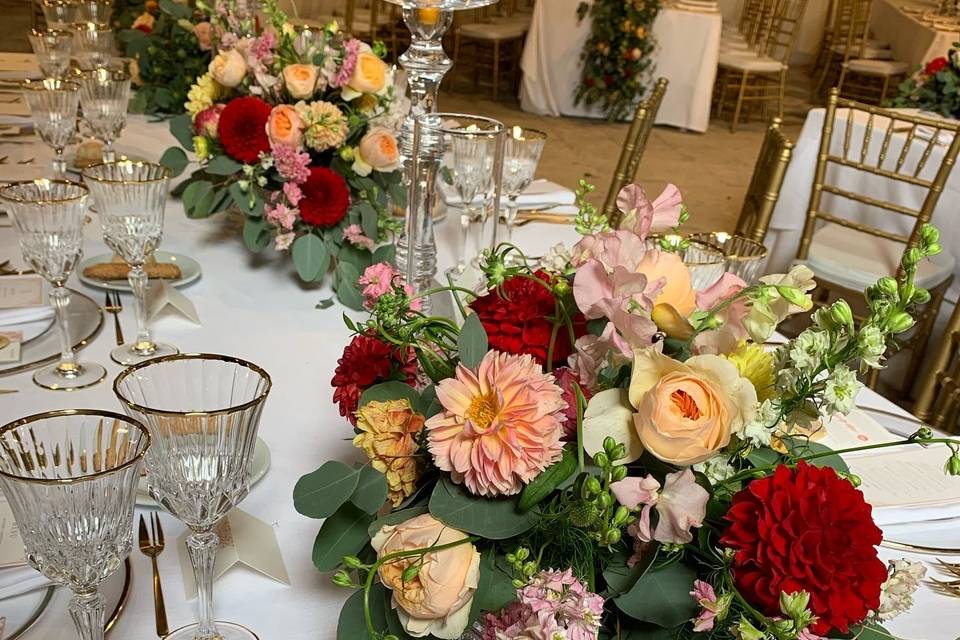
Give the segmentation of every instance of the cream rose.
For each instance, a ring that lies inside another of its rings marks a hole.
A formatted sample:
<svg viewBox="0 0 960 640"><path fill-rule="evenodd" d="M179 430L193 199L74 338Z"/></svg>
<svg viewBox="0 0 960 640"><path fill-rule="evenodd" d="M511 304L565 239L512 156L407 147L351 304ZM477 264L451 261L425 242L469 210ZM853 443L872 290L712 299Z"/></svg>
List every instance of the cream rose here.
<svg viewBox="0 0 960 640"><path fill-rule="evenodd" d="M282 73L284 81L288 94L294 99L309 99L315 94L319 73L319 69L317 66L308 64L293 64L284 68Z"/></svg>
<svg viewBox="0 0 960 640"><path fill-rule="evenodd" d="M357 57L355 68L351 77L341 91L344 100L351 100L363 94L378 94L386 88L387 84L388 67L378 56L368 49L360 52Z"/></svg>
<svg viewBox="0 0 960 640"><path fill-rule="evenodd" d="M205 51L211 50L212 46L212 26L210 22L204 21L193 26L192 30L194 35L197 39L200 50Z"/></svg>
<svg viewBox="0 0 960 640"><path fill-rule="evenodd" d="M208 69L214 80L222 86L232 88L238 86L244 78L247 72L247 65L242 54L233 49L219 53L210 63Z"/></svg>
<svg viewBox="0 0 960 640"><path fill-rule="evenodd" d="M474 594L479 582L480 554L472 543L466 542L440 551L427 553L422 556L416 555L385 563L379 568L379 575L384 585L392 591L392 601L404 630L415 638L429 635L446 640L454 640L460 637L466 628ZM385 526L372 538L371 544L380 558L399 551L421 549L448 544L467 538L466 534L445 525L427 513L398 524ZM403 571L415 563L420 565L419 571L413 580L403 582Z"/></svg>
<svg viewBox="0 0 960 640"><path fill-rule="evenodd" d="M272 147L282 143L292 147L300 147L303 134L303 122L295 108L290 105L278 105L272 109L266 125L266 131Z"/></svg>
<svg viewBox="0 0 960 640"><path fill-rule="evenodd" d="M651 348L635 350L633 372L629 390L629 401L638 411L633 417L635 429L645 449L661 460L686 467L704 461L728 444L732 434L740 433L756 412L757 394L752 384L740 375L736 366L724 358L714 355L701 355L679 362Z"/></svg>
<svg viewBox="0 0 960 640"><path fill-rule="evenodd" d="M353 169L358 175L366 176L373 170L380 172L392 172L400 167L400 156L396 138L390 130L382 128L374 128L367 133L361 141L356 153Z"/></svg>

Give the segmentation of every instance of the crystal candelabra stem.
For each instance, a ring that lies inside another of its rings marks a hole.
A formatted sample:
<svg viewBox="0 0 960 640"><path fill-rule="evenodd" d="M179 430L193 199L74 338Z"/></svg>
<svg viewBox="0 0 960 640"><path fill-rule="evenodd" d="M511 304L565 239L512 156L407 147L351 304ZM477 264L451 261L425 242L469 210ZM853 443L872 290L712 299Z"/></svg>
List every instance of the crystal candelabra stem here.
<svg viewBox="0 0 960 640"><path fill-rule="evenodd" d="M440 158L437 152L427 149L418 149L414 139L415 122L418 116L436 112L439 87L452 62L442 48L442 38L452 22L453 12L434 8L421 8L405 6L403 10L404 19L411 33L411 46L399 59L401 65L406 71L410 88L411 109L402 129L400 144L407 195L407 213L405 229L397 243L397 262L400 270L418 293L429 289L436 272L436 246L433 229L431 208L435 200L435 177ZM424 300L425 305L429 306L429 300ZM414 158L419 151L420 157Z"/></svg>

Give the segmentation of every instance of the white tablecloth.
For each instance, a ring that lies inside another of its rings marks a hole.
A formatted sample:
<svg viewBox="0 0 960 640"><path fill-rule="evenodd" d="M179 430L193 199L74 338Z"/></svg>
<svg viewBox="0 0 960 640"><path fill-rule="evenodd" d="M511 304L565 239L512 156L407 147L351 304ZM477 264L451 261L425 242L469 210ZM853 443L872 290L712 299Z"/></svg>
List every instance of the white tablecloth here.
<svg viewBox="0 0 960 640"><path fill-rule="evenodd" d="M720 13L701 13L667 8L661 10L653 25L653 34L657 42L653 55L654 62L650 79L665 77L671 81L655 122L701 132L706 131L709 125L711 95L718 62L722 19ZM602 110L574 104L574 97L581 75L580 53L592 27L589 17L578 23L576 10L581 0L537 0L521 63L523 74L520 100L523 111L555 116L606 117Z"/></svg>
<svg viewBox="0 0 960 640"><path fill-rule="evenodd" d="M870 28L875 38L885 41L890 45L896 60L907 62L910 66L910 72L934 58L946 55L948 50L960 37L960 31L941 31L921 21L919 14L903 12L902 7L906 6L920 8L924 11L934 11L933 2L905 2L901 0L874 0L870 21Z"/></svg>
<svg viewBox="0 0 960 640"><path fill-rule="evenodd" d="M260 433L272 451L272 469L239 506L274 527L292 583L288 588L246 568L233 568L214 586L217 617L250 626L264 640L334 640L338 613L347 592L331 585L328 576L313 569L310 551L320 523L298 515L292 505L292 489L297 479L329 459L360 460L362 455L350 444L351 430L331 402L330 377L349 335L341 319L343 307L315 310L315 302L330 295L328 287L305 290L296 279L288 259L271 260L271 248L261 258L248 253L236 233L223 227L222 218L188 221L179 202L169 202L162 248L197 257L205 271L201 280L183 290L196 305L204 325L199 327L177 318L163 318L154 324L156 338L173 343L186 352L204 351L232 354L262 365L272 375L274 387L263 414ZM0 379L0 387L20 389L19 393L0 396L3 422L45 410L88 407L121 410L109 383L121 370L107 358L115 339L109 317L105 329L80 356L108 366L108 380L90 389L69 393L42 391L32 384L29 373ZM949 600L922 589L914 612L889 624L892 633L911 639L954 640L960 627L960 600ZM153 640L155 636L149 560L135 549L132 556L134 581L129 603L112 636L118 640ZM185 600L177 555L171 543L184 529L167 514L161 515L169 547L159 558L171 629L194 621L194 604ZM173 141L163 125L148 125L143 118L133 118L118 145L119 152L157 158ZM517 230L516 240L534 256L556 242L574 240L573 227L531 224ZM65 623L65 616L49 614L23 640L75 640L75 632ZM443 223L438 230L441 268L450 264L456 226ZM14 229L0 227L0 256L19 260ZM86 230L85 252L90 256L105 251L96 220ZM34 146L0 144L0 155L10 154L10 162L40 154ZM125 297L122 319L126 336L135 330L130 297ZM867 390L860 401L892 411L897 408ZM884 559L904 555L882 550ZM99 302L102 293L86 290ZM1 181L9 165L0 165ZM70 286L83 289L74 277Z"/></svg>

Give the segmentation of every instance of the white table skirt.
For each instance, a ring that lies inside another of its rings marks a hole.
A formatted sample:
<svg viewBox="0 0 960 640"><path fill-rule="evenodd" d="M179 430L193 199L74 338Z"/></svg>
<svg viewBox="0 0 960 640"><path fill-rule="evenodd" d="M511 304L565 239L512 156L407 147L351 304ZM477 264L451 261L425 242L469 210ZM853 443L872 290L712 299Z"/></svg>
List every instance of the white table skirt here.
<svg viewBox="0 0 960 640"><path fill-rule="evenodd" d="M652 27L656 43L650 80L664 76L671 81L655 122L700 132L706 131L709 125L711 96L718 63L722 19L719 13L702 13L666 8L661 10ZM581 75L580 53L592 27L589 17L578 23L576 10L581 0L537 0L521 63L523 78L521 89L521 108L525 111L544 115L601 118L606 117L601 109L575 105L574 97Z"/></svg>
<svg viewBox="0 0 960 640"><path fill-rule="evenodd" d="M299 284L287 258L273 260L270 247L261 258L248 254L235 230L225 228L223 216L201 221L187 220L178 201L169 202L162 248L195 257L203 264L203 278L183 291L196 305L204 326L198 327L180 318L163 318L152 325L157 338L175 344L185 352L203 351L236 355L262 365L273 377L274 387L263 414L260 433L272 451L272 468L239 506L274 527L292 583L288 588L246 568L234 568L215 584L216 617L249 626L264 640L334 640L338 613L348 592L330 585L329 576L313 569L310 550L320 522L300 516L293 508L292 489L297 479L329 459L359 461L362 456L350 443L351 430L331 402L330 377L349 335L341 319L343 307L315 310L315 302L330 295L328 286L306 290ZM0 387L20 389L19 393L0 396L3 421L46 410L88 407L121 410L109 383L121 370L107 358L115 342L109 317L104 330L82 353L82 357L108 366L108 380L92 388L71 393L43 391L31 384L30 373L0 379ZM895 635L912 639L953 640L960 625L960 601L942 598L923 588L912 613L887 625ZM132 555L134 581L128 605L112 635L119 640L155 640L150 563L135 549ZM159 559L171 629L194 621L195 603L186 601L176 552L171 543ZM147 124L143 118L134 117L118 143L118 152L156 159L172 141L163 124ZM517 230L516 241L535 255L556 242L573 242L573 227L529 224ZM45 615L24 640L75 640L75 633L62 613ZM42 154L37 146L0 144L11 164L0 165L0 181L17 160ZM441 267L452 264L451 251L456 235L455 225L443 224L438 228ZM105 252L96 218L84 233L87 256ZM19 261L15 231L0 227L0 255ZM890 411L900 410L870 391L862 392L861 402ZM122 322L127 336L135 331L131 299L125 295ZM184 528L166 513L162 517L167 540L173 542ZM100 302L103 292L87 289L89 295ZM903 554L880 550L885 559ZM74 276L69 286L84 290ZM47 166L37 165L38 178Z"/></svg>
<svg viewBox="0 0 960 640"><path fill-rule="evenodd" d="M874 0L870 21L870 26L873 36L889 44L896 60L907 62L910 66L910 73L933 58L946 56L947 52L960 37L960 31L941 31L920 21L918 15L905 13L902 9L903 6L919 7L924 11L934 11L933 3L911 2L906 3L901 0Z"/></svg>

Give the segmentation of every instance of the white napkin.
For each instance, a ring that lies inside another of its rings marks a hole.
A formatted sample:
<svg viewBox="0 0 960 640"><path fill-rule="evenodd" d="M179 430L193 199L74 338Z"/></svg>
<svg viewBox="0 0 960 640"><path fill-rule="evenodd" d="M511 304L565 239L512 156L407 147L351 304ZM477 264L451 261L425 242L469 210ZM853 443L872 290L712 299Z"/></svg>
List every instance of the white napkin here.
<svg viewBox="0 0 960 640"><path fill-rule="evenodd" d="M52 307L44 305L35 307L17 308L4 310L0 310L0 327L7 327L35 322L48 321L55 313Z"/></svg>
<svg viewBox="0 0 960 640"><path fill-rule="evenodd" d="M571 190L545 179L536 179L517 198L518 205L523 208L529 208L546 207L560 205L574 205L576 198L575 193ZM438 180L439 189L444 202L449 205L458 205L463 203L454 186ZM500 205L505 206L506 199L504 196ZM479 196L474 202L480 203Z"/></svg>
<svg viewBox="0 0 960 640"><path fill-rule="evenodd" d="M45 587L53 583L51 581L30 566L21 566L0 571L0 601Z"/></svg>

